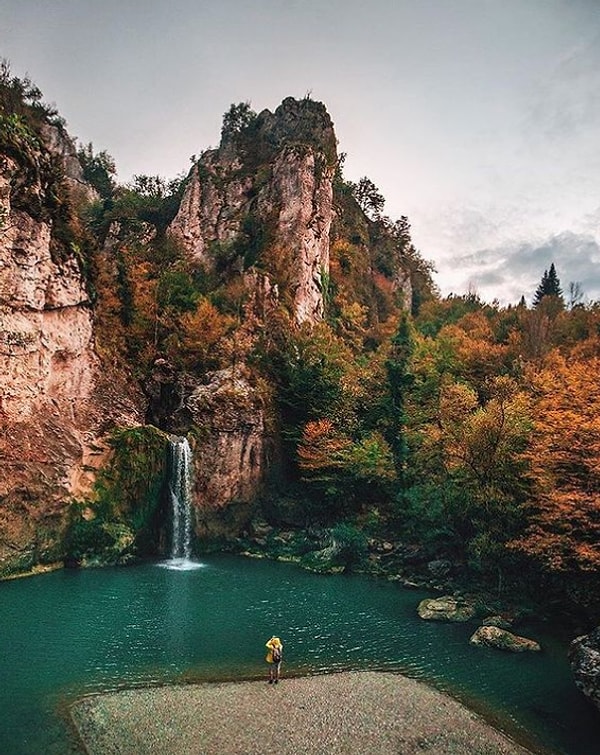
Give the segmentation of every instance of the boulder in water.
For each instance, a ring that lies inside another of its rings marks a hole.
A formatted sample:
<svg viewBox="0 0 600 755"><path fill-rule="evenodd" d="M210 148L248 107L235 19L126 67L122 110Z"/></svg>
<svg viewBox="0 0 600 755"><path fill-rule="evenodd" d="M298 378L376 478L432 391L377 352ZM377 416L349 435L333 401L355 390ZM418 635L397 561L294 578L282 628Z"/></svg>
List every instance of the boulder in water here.
<svg viewBox="0 0 600 755"><path fill-rule="evenodd" d="M489 625L479 627L469 640L472 644L492 647L512 652L541 651L541 647L536 641L516 635L506 630L495 626Z"/></svg>
<svg viewBox="0 0 600 755"><path fill-rule="evenodd" d="M600 710L600 627L589 634L577 637L571 644L569 651L569 659L576 685L590 700Z"/></svg>
<svg viewBox="0 0 600 755"><path fill-rule="evenodd" d="M468 621L475 615L476 611L475 606L471 603L463 599L452 596L445 596L438 598L434 598L422 600L419 604L418 611L420 618L427 620L434 620L460 622Z"/></svg>

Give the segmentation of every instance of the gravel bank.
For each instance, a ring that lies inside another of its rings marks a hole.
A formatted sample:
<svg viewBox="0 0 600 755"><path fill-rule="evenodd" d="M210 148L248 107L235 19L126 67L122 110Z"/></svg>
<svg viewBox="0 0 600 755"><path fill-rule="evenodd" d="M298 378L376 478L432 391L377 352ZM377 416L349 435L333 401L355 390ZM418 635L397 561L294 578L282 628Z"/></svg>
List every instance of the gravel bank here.
<svg viewBox="0 0 600 755"><path fill-rule="evenodd" d="M364 754L373 755L409 755L428 752L438 755L527 755L528 751L510 740L455 700L417 681L392 673L353 672L282 680L278 685L256 682L212 683L115 692L81 700L71 708L72 718L90 755L285 755Z"/></svg>

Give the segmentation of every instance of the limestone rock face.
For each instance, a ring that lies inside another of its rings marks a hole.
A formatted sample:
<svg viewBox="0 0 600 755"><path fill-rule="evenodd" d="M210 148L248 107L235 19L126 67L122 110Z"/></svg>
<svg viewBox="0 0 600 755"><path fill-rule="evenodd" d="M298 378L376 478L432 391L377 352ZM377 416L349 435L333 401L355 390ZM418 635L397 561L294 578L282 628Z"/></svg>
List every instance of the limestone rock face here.
<svg viewBox="0 0 600 755"><path fill-rule="evenodd" d="M578 637L572 642L569 651L569 659L576 685L596 707L600 710L600 627L589 634Z"/></svg>
<svg viewBox="0 0 600 755"><path fill-rule="evenodd" d="M207 375L208 382L202 383L190 376L178 374L162 359L155 367L152 381L145 388L151 399L151 412L165 413L150 416L152 420L165 426L168 431L193 438L194 464L193 502L195 510L196 535L201 538L238 534L252 514L252 506L261 490L274 448L274 434L270 420L269 399L252 381L250 373L243 366L218 371Z"/></svg>
<svg viewBox="0 0 600 755"><path fill-rule="evenodd" d="M483 645L511 652L520 652L531 651L538 652L542 649L537 642L514 634L502 628L490 625L479 627L469 640L473 645Z"/></svg>
<svg viewBox="0 0 600 755"><path fill-rule="evenodd" d="M58 158L64 175L63 179L68 187L70 197L76 204L96 201L99 197L97 193L83 178L83 170L78 158L74 141L59 127L44 123L41 127L41 136L49 153Z"/></svg>
<svg viewBox="0 0 600 755"><path fill-rule="evenodd" d="M0 496L0 574L26 569L38 562L61 557L56 547L64 522L68 501L89 489L93 476L89 471L107 452L101 441L103 423L111 418L140 416L134 402L120 395L113 382L104 379L94 350L92 313L84 280L75 255L64 249L56 260L52 253L52 221L49 213L31 214L21 206L16 195L23 181L22 171L12 158L0 154L0 354L2 362L0 373ZM38 180L27 185L28 195L43 204L45 188Z"/></svg>
<svg viewBox="0 0 600 755"><path fill-rule="evenodd" d="M431 620L461 622L470 620L476 613L474 606L467 602L453 596L445 596L438 598L426 599L420 602L418 608L418 613L421 619Z"/></svg>
<svg viewBox="0 0 600 755"><path fill-rule="evenodd" d="M400 292L402 301L405 308L410 309L413 296L413 290L411 278L408 270L400 270L394 281L396 289Z"/></svg>
<svg viewBox="0 0 600 755"><path fill-rule="evenodd" d="M336 142L331 121L323 105L309 100L298 101L288 97L273 114L265 109L257 118L253 128L251 146L241 138L224 138L219 149L206 152L192 170L178 212L169 229L170 234L181 242L189 256L211 270L238 246L245 256L241 263L246 269L256 261L252 255L260 255L266 244L272 250L284 250L288 260L289 283L295 318L298 323L319 321L323 316L323 277L329 273L329 233L333 215L332 184L336 160ZM258 225L261 229L261 239L255 237ZM250 246L253 250L251 256L246 252Z"/></svg>
<svg viewBox="0 0 600 755"><path fill-rule="evenodd" d="M276 244L293 251L293 269L292 290L297 323L320 321L323 316L323 277L329 273L329 233L332 217L332 171L327 171L320 178L316 163L323 158L308 149L304 154L292 146L281 151L273 167L273 175L268 194L262 205L263 213L267 214L272 208L276 215Z"/></svg>
<svg viewBox="0 0 600 755"><path fill-rule="evenodd" d="M194 422L208 432L203 440L201 432L195 450L196 470L195 483L196 531L199 536L213 536L227 533L228 526L249 519L251 506L264 479L270 447L264 400L243 374L234 374L233 370L223 370L211 375L210 383L196 387L185 402ZM222 516L224 508L228 508L227 517Z"/></svg>
<svg viewBox="0 0 600 755"><path fill-rule="evenodd" d="M244 214L248 209L249 201L248 195L253 187L252 177L240 175L241 165L238 159L222 154L218 150L206 152L200 163L192 168L180 208L169 229L172 236L180 240L190 257L210 268L214 267L215 259L214 252L218 244L223 245L233 242L239 233Z"/></svg>

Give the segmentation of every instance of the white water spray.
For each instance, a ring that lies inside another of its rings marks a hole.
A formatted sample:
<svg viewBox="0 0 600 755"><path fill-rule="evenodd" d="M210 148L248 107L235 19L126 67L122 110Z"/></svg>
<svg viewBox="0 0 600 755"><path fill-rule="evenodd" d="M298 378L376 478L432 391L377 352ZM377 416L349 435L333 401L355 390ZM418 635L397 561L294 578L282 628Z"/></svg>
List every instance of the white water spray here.
<svg viewBox="0 0 600 755"><path fill-rule="evenodd" d="M191 546L193 526L192 519L192 451L186 438L175 438L170 441L169 450L169 465L170 471L169 492L172 520L172 534L169 560L161 564L167 568L185 570L198 568L203 565L191 560Z"/></svg>

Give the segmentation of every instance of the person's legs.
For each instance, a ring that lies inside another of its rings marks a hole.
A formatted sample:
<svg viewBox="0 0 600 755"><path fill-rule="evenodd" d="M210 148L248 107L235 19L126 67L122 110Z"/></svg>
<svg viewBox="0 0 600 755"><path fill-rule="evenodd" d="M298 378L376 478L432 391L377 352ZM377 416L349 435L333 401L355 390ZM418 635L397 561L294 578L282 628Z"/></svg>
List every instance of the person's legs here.
<svg viewBox="0 0 600 755"><path fill-rule="evenodd" d="M275 683L278 683L280 674L280 670L281 662L279 662L273 664L274 670L274 679Z"/></svg>

